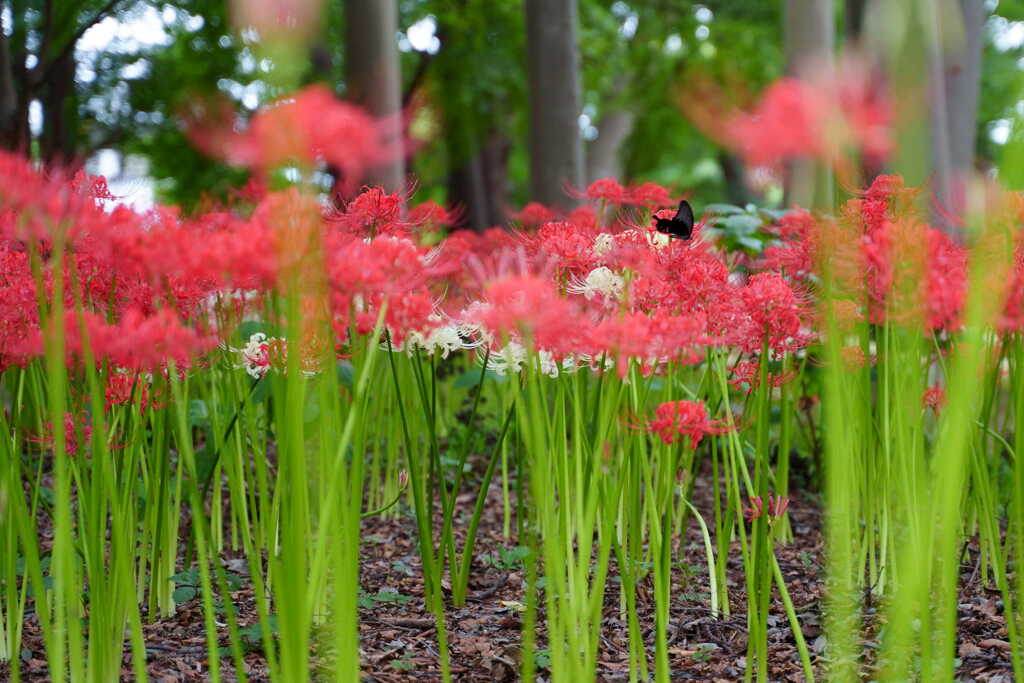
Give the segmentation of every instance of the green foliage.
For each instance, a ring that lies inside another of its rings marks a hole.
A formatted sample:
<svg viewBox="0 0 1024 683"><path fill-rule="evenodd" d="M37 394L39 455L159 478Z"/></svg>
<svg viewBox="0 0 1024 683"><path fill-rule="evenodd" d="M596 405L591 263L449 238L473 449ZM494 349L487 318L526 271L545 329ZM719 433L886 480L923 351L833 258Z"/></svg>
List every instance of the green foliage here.
<svg viewBox="0 0 1024 683"><path fill-rule="evenodd" d="M709 204L704 207L705 212L711 214L706 227L709 234L716 235L725 249L730 252L740 251L750 256L758 256L776 237L765 230L787 212L760 208L750 204L743 208L726 204Z"/></svg>
<svg viewBox="0 0 1024 683"><path fill-rule="evenodd" d="M361 592L358 601L360 607L366 609L372 609L378 604L402 606L410 602L413 598L390 590L382 589L377 593L372 595Z"/></svg>
<svg viewBox="0 0 1024 683"><path fill-rule="evenodd" d="M578 32L586 115L598 136L603 115L621 109L634 115L633 131L621 151L625 181L651 180L712 199L748 202L734 177L723 174L724 152L688 121L686 108L702 105L697 89L702 80L724 85L725 93L740 104L783 73L781 3L711 0L698 4L667 1L580 0ZM108 147L147 158L160 200L192 210L204 199L220 200L247 180L247 173L204 156L192 147L180 123L180 114L199 98L223 97L246 114L280 94L271 86L278 67L262 56L250 35L242 37L229 25L229 4L218 0L122 0L109 12L125 23L154 14L161 17L167 40L153 45L119 37L98 53L81 54L74 94L68 97L71 136L83 156ZM407 50L400 55L406 96L418 85L426 95L414 121L428 136L415 153L410 170L419 182L418 199L445 200L449 175L494 134L512 141L507 165L509 200L514 206L527 200L526 115L525 41L521 0L399 0L400 31L427 17L435 18L441 49L435 54ZM1007 170L1014 145L1001 145L991 138L992 127L1016 121L1015 106L1024 89L1018 70L1024 46L996 49L995 36L1024 16L1022 0L1000 0L989 17L979 106L977 150L982 162ZM15 55L42 49L42 60L53 55L108 4L100 1L44 3L40 0L11 2L10 48ZM323 4L322 29L310 47L311 63L299 67L300 81L324 80L343 94L343 2ZM47 20L52 36L37 50Z"/></svg>
<svg viewBox="0 0 1024 683"><path fill-rule="evenodd" d="M173 597L176 604L181 604L194 599L199 596L201 589L200 569L194 567L182 571L168 578L174 583ZM228 590L233 592L241 589L243 584L241 576L230 572L225 572Z"/></svg>
<svg viewBox="0 0 1024 683"><path fill-rule="evenodd" d="M498 549L498 554L489 558L489 561L494 567L504 571L510 571L522 567L523 561L530 556L530 548L522 545L510 548L502 547Z"/></svg>

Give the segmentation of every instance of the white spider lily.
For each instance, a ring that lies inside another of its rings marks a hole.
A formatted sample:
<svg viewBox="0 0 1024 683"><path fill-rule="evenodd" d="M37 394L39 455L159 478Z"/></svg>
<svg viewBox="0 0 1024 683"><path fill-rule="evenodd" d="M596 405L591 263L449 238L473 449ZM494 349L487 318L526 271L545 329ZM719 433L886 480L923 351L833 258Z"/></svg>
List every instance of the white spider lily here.
<svg viewBox="0 0 1024 683"><path fill-rule="evenodd" d="M583 281L577 281L569 284L567 290L572 293L581 294L589 300L598 295L602 296L606 299L617 300L621 299L626 282L622 276L605 266L601 266L592 270Z"/></svg>

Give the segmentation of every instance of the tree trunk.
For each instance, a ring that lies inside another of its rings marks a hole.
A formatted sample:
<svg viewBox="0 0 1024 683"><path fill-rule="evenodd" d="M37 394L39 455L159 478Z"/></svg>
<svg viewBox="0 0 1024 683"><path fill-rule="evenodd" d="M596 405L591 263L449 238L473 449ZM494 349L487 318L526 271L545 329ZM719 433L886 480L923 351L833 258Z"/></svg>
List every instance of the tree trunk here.
<svg viewBox="0 0 1024 683"><path fill-rule="evenodd" d="M937 104L944 101L944 106L933 107L933 128L939 135L933 135L933 161L936 183L934 193L939 209L936 218L940 225L951 228L960 221L965 207L965 184L973 168L985 16L984 0L960 0L953 3L960 12L937 12L940 33L946 48L935 57L940 71L934 72L932 83Z"/></svg>
<svg viewBox="0 0 1024 683"><path fill-rule="evenodd" d="M502 226L506 221L505 208L507 197L507 165L510 146L509 140L501 133L493 132L459 163L454 164L449 174L448 189L448 205L461 208L461 219L456 227L469 229L480 232L490 227Z"/></svg>
<svg viewBox="0 0 1024 683"><path fill-rule="evenodd" d="M835 48L835 34L834 3L830 0L784 0L784 39L787 76L805 77L814 71L831 67ZM805 207L830 205L832 198L832 184L830 174L822 164L809 160L799 160L790 165L786 186L786 203L790 205L795 203Z"/></svg>
<svg viewBox="0 0 1024 683"><path fill-rule="evenodd" d="M508 160L511 144L508 138L501 133L495 132L490 134L481 149L480 154L482 163L483 179L488 211L486 227L501 226L505 225L508 187Z"/></svg>
<svg viewBox="0 0 1024 683"><path fill-rule="evenodd" d="M10 51L7 38L0 27L0 148L12 150L17 149L20 126L17 116L19 110L17 93L14 86L14 75L12 67Z"/></svg>
<svg viewBox="0 0 1024 683"><path fill-rule="evenodd" d="M77 100L75 89L75 79L76 63L73 56L73 51L69 51L54 64L43 87L44 92L41 98L43 113L43 128L40 144L41 157L47 164L72 164L76 162L78 123Z"/></svg>
<svg viewBox="0 0 1024 683"><path fill-rule="evenodd" d="M488 201L481 154L473 152L451 167L448 180L448 204L461 210L461 217L457 226L481 233L489 224Z"/></svg>
<svg viewBox="0 0 1024 683"><path fill-rule="evenodd" d="M529 88L529 131L531 196L536 201L565 208L575 205L577 201L566 194L567 187L580 188L583 184L583 156L579 122L581 110L581 90L578 52L576 42L577 0L525 0L527 51L527 73Z"/></svg>
<svg viewBox="0 0 1024 683"><path fill-rule="evenodd" d="M869 25L870 21L879 22L880 18L877 9L871 17L868 13L869 5L868 0L846 0L844 4L844 28L845 44L843 50L848 53L854 52L865 60L867 68L871 69L873 79L885 83L887 76L885 69L885 52L879 43L878 36L880 25ZM878 159L862 158L858 162L860 177L853 179L855 187L869 187L876 177L885 171L886 161ZM885 25L885 19L881 19L881 25Z"/></svg>
<svg viewBox="0 0 1024 683"><path fill-rule="evenodd" d="M384 135L395 153L389 160L369 172L367 182L382 186L389 192L405 190L404 161L402 153L401 78L396 36L398 29L396 0L345 0L345 66L346 88L349 99L367 109L384 129Z"/></svg>
<svg viewBox="0 0 1024 683"><path fill-rule="evenodd" d="M756 194L747 182L744 163L736 156L723 150L718 152L718 161L723 175L727 200L732 204L738 206L744 206L749 203L762 201L763 197Z"/></svg>
<svg viewBox="0 0 1024 683"><path fill-rule="evenodd" d="M597 125L598 137L588 145L586 158L587 174L586 181L589 183L602 178L614 178L621 181L623 172L621 155L622 147L632 131L635 120L635 114L629 110L610 110L601 118Z"/></svg>
<svg viewBox="0 0 1024 683"><path fill-rule="evenodd" d="M863 32L866 7L867 7L867 0L845 0L844 5L844 35L847 40L854 43L859 43Z"/></svg>

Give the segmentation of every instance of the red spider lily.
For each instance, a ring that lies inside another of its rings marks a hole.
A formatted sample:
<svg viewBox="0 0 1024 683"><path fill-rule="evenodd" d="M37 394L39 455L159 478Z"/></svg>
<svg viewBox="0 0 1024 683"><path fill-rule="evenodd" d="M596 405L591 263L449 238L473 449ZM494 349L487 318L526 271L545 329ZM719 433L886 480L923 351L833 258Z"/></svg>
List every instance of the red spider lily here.
<svg viewBox="0 0 1024 683"><path fill-rule="evenodd" d="M629 197L629 192L617 181L611 178L603 178L595 181L588 186L584 195L589 199L603 201L618 205L626 203Z"/></svg>
<svg viewBox="0 0 1024 683"><path fill-rule="evenodd" d="M86 448L91 441L92 427L87 413L83 412L78 413L64 412L64 431L65 451L68 456L76 456L82 448ZM54 446L54 427L52 422L46 422L43 435L25 437L27 441L50 447ZM82 440L80 444L78 434L81 433Z"/></svg>
<svg viewBox="0 0 1024 683"><path fill-rule="evenodd" d="M329 222L342 230L354 235L370 237L381 235L390 235L400 237L410 237L414 223L402 220L403 209L411 194L412 188L402 192L388 193L380 187L364 187L362 191L346 204L343 212L329 217Z"/></svg>
<svg viewBox="0 0 1024 683"><path fill-rule="evenodd" d="M462 219L463 212L460 208L447 209L433 201L425 201L409 209L406 221L411 225L415 226L424 231L435 231L443 227L452 227L459 224Z"/></svg>
<svg viewBox="0 0 1024 683"><path fill-rule="evenodd" d="M566 218L567 222L583 230L595 231L599 229L599 223L597 213L593 206L586 205L581 205L572 210Z"/></svg>
<svg viewBox="0 0 1024 683"><path fill-rule="evenodd" d="M964 305L968 280L967 254L964 248L956 243L945 233L936 229L930 229L927 234L928 257L926 278L922 295L926 306L927 324L934 330L945 329L953 332L960 327L960 318Z"/></svg>
<svg viewBox="0 0 1024 683"><path fill-rule="evenodd" d="M257 172L252 172L245 185L231 191L231 197L239 201L249 204L257 204L269 193L269 187L265 174Z"/></svg>
<svg viewBox="0 0 1024 683"><path fill-rule="evenodd" d="M801 322L805 307L788 282L778 273L760 273L751 277L748 283L739 292L748 323L737 328L734 338L748 353L757 350L765 343L777 354L806 344L807 340L800 337Z"/></svg>
<svg viewBox="0 0 1024 683"><path fill-rule="evenodd" d="M644 207L653 210L674 204L674 202L667 189L653 182L646 182L628 190L628 203Z"/></svg>
<svg viewBox="0 0 1024 683"><path fill-rule="evenodd" d="M813 88L795 79L783 79L768 87L754 113L737 115L728 126L728 133L748 162L753 165L771 166L793 157L822 155L825 151L822 136L823 117L828 108L829 103L818 95Z"/></svg>
<svg viewBox="0 0 1024 683"><path fill-rule="evenodd" d="M939 385L935 385L927 388L922 397L922 402L925 408L930 409L937 414L945 404L946 400L946 391Z"/></svg>
<svg viewBox="0 0 1024 683"><path fill-rule="evenodd" d="M647 422L647 430L656 433L666 445L675 444L680 437L689 437L690 449L695 449L704 436L722 434L732 430L725 422L709 418L705 404L700 401L679 400L660 404L656 409L654 417Z"/></svg>
<svg viewBox="0 0 1024 683"><path fill-rule="evenodd" d="M847 370L860 370L870 365L874 366L877 360L874 354L868 356L860 346L845 346L840 351L841 358L844 366Z"/></svg>
<svg viewBox="0 0 1024 683"><path fill-rule="evenodd" d="M512 219L523 227L527 228L536 227L540 225L557 219L557 214L551 209L543 205L536 202L530 202L524 206L522 210L516 213L512 214Z"/></svg>
<svg viewBox="0 0 1024 683"><path fill-rule="evenodd" d="M233 22L237 28L254 27L264 39L289 41L302 40L311 32L316 30L320 14L320 3L316 0L233 0L231 4Z"/></svg>
<svg viewBox="0 0 1024 683"><path fill-rule="evenodd" d="M810 213L803 210L796 210L788 213L774 226L769 230L779 237L781 243L768 246L764 251L762 260L759 266L762 270L777 271L798 282L807 282L816 270L815 260L819 249L817 219Z"/></svg>
<svg viewBox="0 0 1024 683"><path fill-rule="evenodd" d="M878 86L877 79L851 61L840 66L838 74L823 72L807 81L785 77L768 87L754 111L734 116L725 125L725 137L751 164L758 166L775 166L786 160L799 157L815 157L838 163L844 150L854 148L874 162L882 161L893 147L888 128L892 118L891 107Z"/></svg>
<svg viewBox="0 0 1024 683"><path fill-rule="evenodd" d="M1004 331L1024 331L1024 231L1018 230L1014 237L1014 246L1012 267L1003 286L1004 296L1005 301L999 323L1000 329ZM1024 214L1024 201L1020 201L1020 211Z"/></svg>
<svg viewBox="0 0 1024 683"><path fill-rule="evenodd" d="M214 112L200 110L193 114L189 131L193 143L203 151L237 165L263 169L293 163L306 164L323 160L339 169L344 183L351 189L367 168L401 153L400 142L386 140L385 130L390 126L381 125L358 107L336 99L329 89L321 85L312 85L257 112L246 130L239 132L236 127L234 113L221 106Z"/></svg>
<svg viewBox="0 0 1024 683"><path fill-rule="evenodd" d="M162 309L151 315L146 315L136 309L130 309L117 323L111 324L95 313L68 311L65 318L65 345L69 357L82 357L86 342L82 332L83 327L93 357L98 360L108 359L117 367L150 372L164 368L168 361L173 361L178 368L191 366L192 361L217 345L217 339L184 325L171 309ZM42 353L41 336L37 338L37 353Z"/></svg>
<svg viewBox="0 0 1024 683"><path fill-rule="evenodd" d="M699 241L668 240L664 247L653 246L648 240L651 234L634 231L616 235L618 254L623 266L630 268L638 273L631 286L631 303L635 308L646 311L658 309L683 313L700 311L708 313L710 328L717 331L720 311L731 305L732 296L727 295L729 271L719 256L711 252L709 246ZM666 237L658 233L652 233L660 237Z"/></svg>
<svg viewBox="0 0 1024 683"><path fill-rule="evenodd" d="M104 393L105 399L105 406L107 410L116 405L124 405L132 402L133 392L138 391L140 413L144 415L151 406L150 388L149 384L139 372L122 369L114 369L108 374Z"/></svg>
<svg viewBox="0 0 1024 683"><path fill-rule="evenodd" d="M592 247L596 233L595 228L585 228L575 223L567 222L549 222L540 227L534 236L528 238L527 243L533 252L547 255L553 257L557 278L584 277L596 264Z"/></svg>
<svg viewBox="0 0 1024 683"><path fill-rule="evenodd" d="M806 288L814 288L819 258L828 258L837 293L849 299L843 303L843 321L849 323L861 317L861 309L851 301L865 301L868 319L878 325L886 321L926 325L933 330L954 330L959 327L967 283L967 251L944 233L928 226L920 217L920 210L915 201L916 190L905 187L901 178L893 176L879 176L861 197L849 200L841 209L839 223L821 221L804 212L791 212L773 229L782 242L767 248L760 268L780 272Z"/></svg>
<svg viewBox="0 0 1024 683"><path fill-rule="evenodd" d="M426 252L408 239L385 236L367 242L349 235L334 234L327 237L327 274L333 325L342 339L347 339L347 327L353 322L361 335L374 329L381 306L387 302L385 324L391 332L394 344L400 344L408 330L429 331L435 324L430 317L434 312L433 298L427 288L435 271L424 260Z"/></svg>
<svg viewBox="0 0 1024 683"><path fill-rule="evenodd" d="M38 328L38 313L36 287L30 268L28 254L23 251L14 251L9 244L0 244L0 371L12 362L23 363L27 358L28 349L24 347L24 340Z"/></svg>
<svg viewBox="0 0 1024 683"><path fill-rule="evenodd" d="M106 178L87 175L83 170L78 170L71 180L70 185L72 189L77 190L85 196L98 200L112 200L117 199L110 193Z"/></svg>
<svg viewBox="0 0 1024 683"><path fill-rule="evenodd" d="M929 227L907 209L891 208L902 200L898 195L877 199L866 199L859 203L865 225L861 246L865 267L870 319L877 324L886 319L895 322L919 321L932 329L958 329L967 285L967 252L943 232Z"/></svg>
<svg viewBox="0 0 1024 683"><path fill-rule="evenodd" d="M745 389L746 393L751 393L760 386L760 364L756 362L745 361L737 364L733 369L733 376L728 383L738 389ZM782 374L767 373L768 386L777 388L791 381L798 376L798 372L793 368Z"/></svg>
<svg viewBox="0 0 1024 683"><path fill-rule="evenodd" d="M346 216L350 217L372 232L372 228L400 220L403 206L407 198L397 193L388 193L380 187L364 187L362 192L347 204L345 211Z"/></svg>
<svg viewBox="0 0 1024 683"><path fill-rule="evenodd" d="M704 347L716 341L707 333L707 316L698 312L688 315L673 315L661 310L653 315L637 312L607 318L594 327L591 339L593 355L606 355L617 360L617 371L623 378L628 372L630 360L635 360L650 367L654 364L672 361L692 364L699 362L704 356Z"/></svg>
<svg viewBox="0 0 1024 683"><path fill-rule="evenodd" d="M789 497L775 496L769 492L766 506L761 496L751 496L749 499L751 507L744 507L744 512L748 522L752 522L766 515L770 523L782 518L787 510L790 501Z"/></svg>
<svg viewBox="0 0 1024 683"><path fill-rule="evenodd" d="M535 349L544 349L559 356L578 352L589 337L589 327L578 306L560 295L550 281L528 276L506 278L492 283L486 287L486 307L481 310L478 321L496 338L518 335L531 340Z"/></svg>

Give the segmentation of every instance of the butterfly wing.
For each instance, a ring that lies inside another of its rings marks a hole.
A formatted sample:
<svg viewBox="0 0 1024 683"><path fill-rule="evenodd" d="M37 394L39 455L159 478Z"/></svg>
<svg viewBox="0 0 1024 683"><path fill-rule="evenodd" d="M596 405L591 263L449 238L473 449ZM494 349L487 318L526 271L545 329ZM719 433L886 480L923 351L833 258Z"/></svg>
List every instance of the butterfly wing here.
<svg viewBox="0 0 1024 683"><path fill-rule="evenodd" d="M684 240L689 240L693 233L693 209L688 201L684 200L679 203L679 209L676 213L676 217L672 219L674 229L672 231L675 236Z"/></svg>
<svg viewBox="0 0 1024 683"><path fill-rule="evenodd" d="M694 224L694 216L692 208L686 200L682 200L675 216L671 219L656 218L656 229L660 232L668 234L673 237L690 240Z"/></svg>
<svg viewBox="0 0 1024 683"><path fill-rule="evenodd" d="M693 210L689 203L684 198L680 203L676 214L673 219L674 222L681 222L687 226L688 231L692 231L695 221Z"/></svg>

